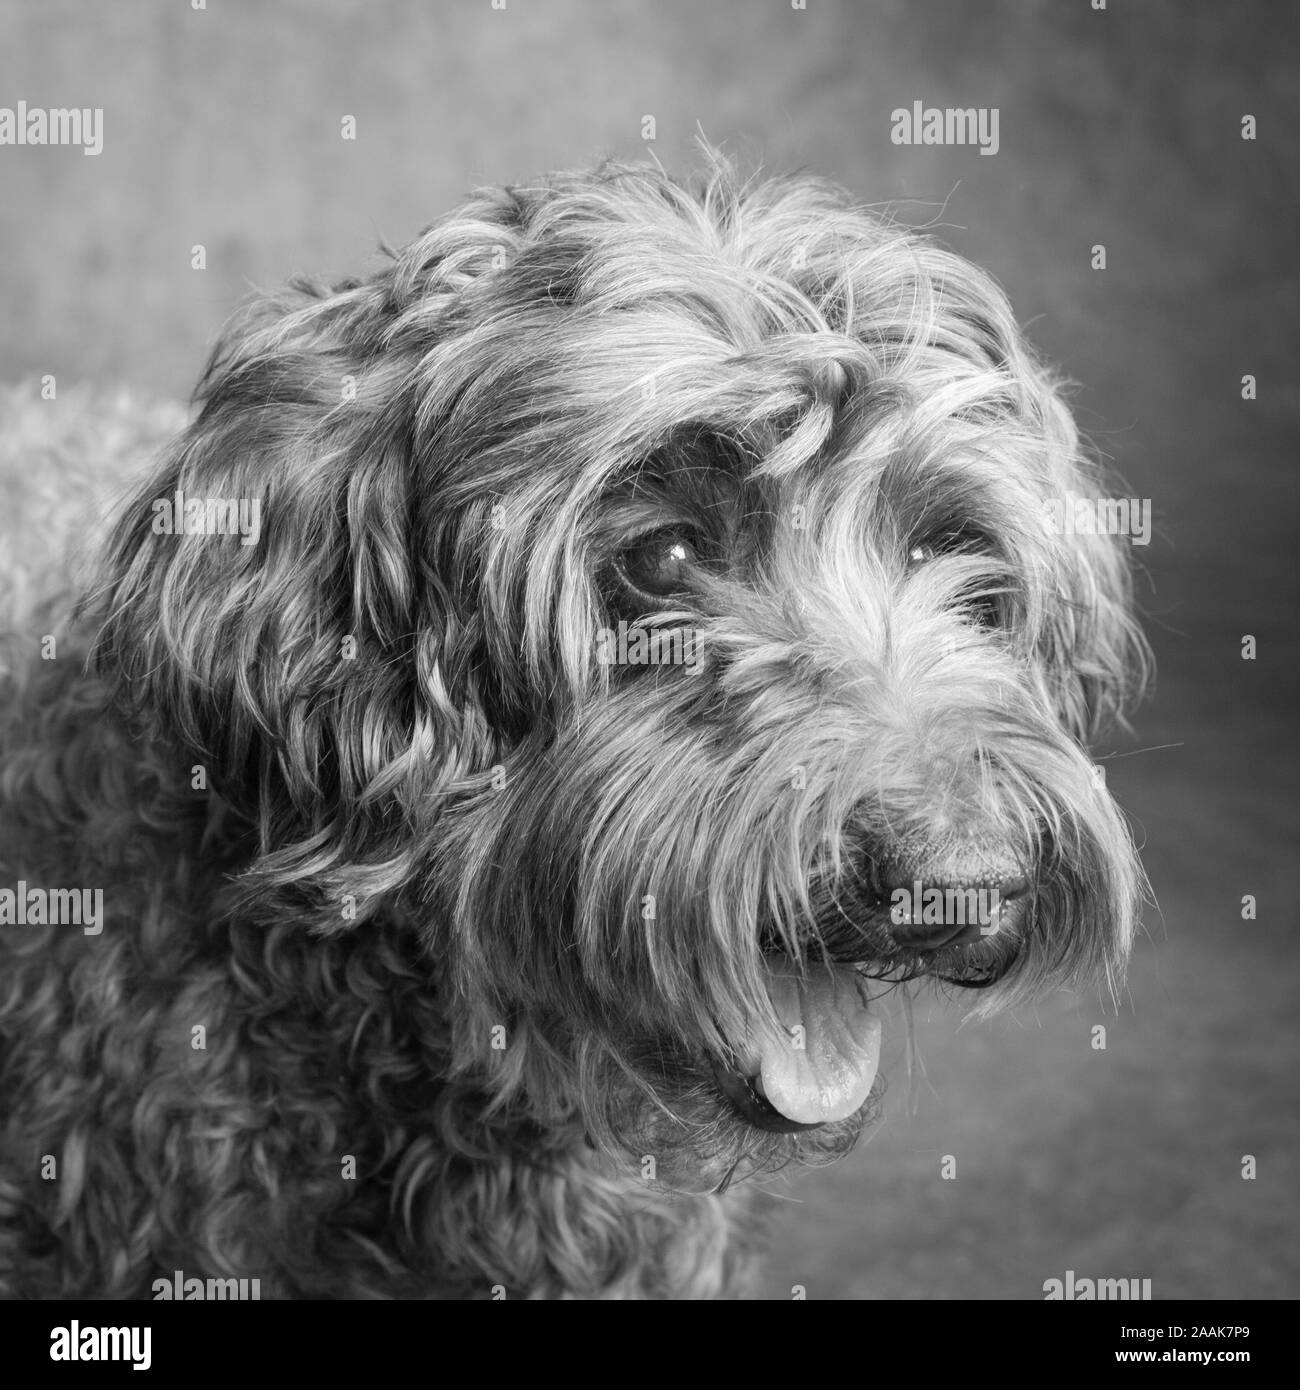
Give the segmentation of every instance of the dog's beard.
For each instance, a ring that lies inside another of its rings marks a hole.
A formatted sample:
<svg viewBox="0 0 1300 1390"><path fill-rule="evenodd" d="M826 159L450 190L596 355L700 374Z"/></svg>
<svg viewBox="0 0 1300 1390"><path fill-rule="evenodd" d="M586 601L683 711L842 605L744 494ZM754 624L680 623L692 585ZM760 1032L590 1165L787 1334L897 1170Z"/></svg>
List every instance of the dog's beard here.
<svg viewBox="0 0 1300 1390"><path fill-rule="evenodd" d="M843 744L809 759L818 715L767 723L763 738L740 710L724 735L701 677L678 673L610 690L508 770L505 788L443 817L442 864L456 872L435 887L459 933L452 947L465 996L479 1000L484 1025L526 1015L544 1036L552 1061L522 1087L531 1103L576 1107L592 1141L612 1154L654 1159L655 1180L676 1187L714 1186L793 1161L807 1163L837 1156L850 1147L878 1102L879 999L905 980L923 978L977 991L973 1013L986 1014L1052 986L1120 977L1137 900L1138 870L1126 830L1080 749L1040 709L1020 716L973 700L961 719L985 724L984 770L969 783L970 807L1017 841L1031 886L1013 927L963 948L909 953L894 941L870 864L931 814L915 801L876 804L876 821L863 830L864 799L879 777L845 778ZM785 772L803 756L816 797L781 799ZM796 696L755 682L755 697L791 710ZM790 1028L802 1028L805 1057L783 1058L779 1049ZM465 1067L482 1058L481 1042L471 1041Z"/></svg>

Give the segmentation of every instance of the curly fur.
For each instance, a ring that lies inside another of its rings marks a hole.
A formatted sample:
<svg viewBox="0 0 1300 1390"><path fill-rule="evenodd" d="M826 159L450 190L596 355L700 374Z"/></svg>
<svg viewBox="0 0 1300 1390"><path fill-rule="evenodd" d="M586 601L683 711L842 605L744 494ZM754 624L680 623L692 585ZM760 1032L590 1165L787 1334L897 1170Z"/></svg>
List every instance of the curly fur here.
<svg viewBox="0 0 1300 1390"><path fill-rule="evenodd" d="M964 826L1012 847L1036 883L1033 927L978 951L981 1013L1059 984L1121 980L1142 882L1128 832L1082 746L1137 688L1144 664L1123 555L1111 537L1051 534L1040 522L1044 499L1100 488L1054 377L1032 356L999 289L976 268L811 178L744 182L716 158L692 184L624 164L477 195L362 280L300 283L254 302L223 336L198 386L196 415L125 499L74 614L58 561L16 560L0 742L3 883L103 886L108 925L95 939L62 926L0 926L0 1289L9 1294L141 1296L170 1273L261 1278L264 1296L715 1296L743 1291L757 1234L735 1179L844 1153L871 1113L794 1135L755 1131L721 1099L712 1072L756 1025L776 1025L764 980L767 957L852 959L883 989L921 972L976 984L965 964L904 954L869 917L871 868L909 845L943 846ZM610 574L629 539L678 522L707 531L717 552L680 612L626 610ZM705 671L612 669L595 661L592 634L618 616L701 633ZM152 501L176 494L260 500L260 539L154 534ZM114 477L145 440L74 436L42 445L73 465L52 515L86 470ZM36 444L7 421L8 468L31 470Z"/></svg>

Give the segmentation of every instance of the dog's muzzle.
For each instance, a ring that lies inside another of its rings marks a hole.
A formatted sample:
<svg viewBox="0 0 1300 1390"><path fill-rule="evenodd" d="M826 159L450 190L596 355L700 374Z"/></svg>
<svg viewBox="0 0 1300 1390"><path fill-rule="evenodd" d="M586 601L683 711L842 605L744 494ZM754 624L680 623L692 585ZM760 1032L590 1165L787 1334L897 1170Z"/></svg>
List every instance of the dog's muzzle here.
<svg viewBox="0 0 1300 1390"><path fill-rule="evenodd" d="M1037 872L1030 867L1030 858L1002 839L969 833L897 847L875 859L868 872L875 903L868 917L877 936L918 974L928 974L971 988L988 987L1012 963L1031 924Z"/></svg>
<svg viewBox="0 0 1300 1390"><path fill-rule="evenodd" d="M891 860L881 877L881 896L890 904L888 935L903 951L923 953L972 944L1018 927L1029 902L1030 880L1006 855L968 855L966 862Z"/></svg>
<svg viewBox="0 0 1300 1390"><path fill-rule="evenodd" d="M987 838L963 835L892 848L875 856L860 878L864 889L852 907L838 904L838 920L818 937L821 959L811 952L802 967L776 949L767 954L769 996L782 1030L758 1029L738 1048L739 1066L734 1070L714 1069L717 1085L734 1109L755 1128L789 1133L848 1118L865 1104L874 1083L880 1056L881 1026L867 994L870 978L902 961L905 977L927 973L973 989L992 985L1012 958L1033 906L1032 879L1008 845Z"/></svg>

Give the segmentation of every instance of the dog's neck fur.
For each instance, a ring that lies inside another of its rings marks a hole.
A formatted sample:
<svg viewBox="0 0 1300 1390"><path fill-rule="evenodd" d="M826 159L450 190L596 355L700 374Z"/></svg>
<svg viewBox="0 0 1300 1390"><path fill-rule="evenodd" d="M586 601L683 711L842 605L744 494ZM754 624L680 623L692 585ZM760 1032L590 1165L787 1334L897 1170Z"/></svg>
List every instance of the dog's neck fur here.
<svg viewBox="0 0 1300 1390"><path fill-rule="evenodd" d="M335 938L316 939L293 921L264 926L211 913L226 874L239 865L239 840L216 798L188 789L189 759L131 733L72 656L33 668L25 691L9 706L3 752L12 754L0 793L8 875L50 883L107 885L104 932L89 948L72 926L25 926L0 1010L14 1027L52 1002L35 984L36 963L50 950L64 959L57 1001L63 1025L41 1031L48 1051L12 1058L6 1086L21 1088L58 1065L79 1095L35 1131L4 1130L4 1159L29 1171L53 1154L60 1180L42 1185L47 1230L77 1228L76 1248L52 1263L34 1257L49 1241L32 1214L26 1291L149 1298L153 1280L184 1276L259 1278L263 1297L613 1296L714 1297L743 1291L756 1238L743 1195L658 1197L632 1178L615 1175L574 1121L547 1129L494 1104L472 1081L448 1081L449 1028L436 971L415 928L383 915ZM92 1139L90 1125L132 1114L134 1127L148 1133L165 1123L175 1140L152 1150L127 1133ZM135 1024L127 1046L100 1048L107 1022L129 1006ZM146 822L137 813L147 783L149 804L171 810ZM114 1169L124 1161L136 1164L138 1182L125 1185Z"/></svg>

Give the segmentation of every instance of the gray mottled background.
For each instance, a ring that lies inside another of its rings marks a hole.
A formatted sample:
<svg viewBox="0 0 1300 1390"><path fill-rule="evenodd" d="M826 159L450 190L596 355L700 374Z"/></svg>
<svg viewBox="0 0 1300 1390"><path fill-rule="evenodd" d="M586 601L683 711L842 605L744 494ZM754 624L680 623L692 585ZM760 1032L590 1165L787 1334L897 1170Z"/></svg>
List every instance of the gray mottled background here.
<svg viewBox="0 0 1300 1390"><path fill-rule="evenodd" d="M1135 959L1129 1000L1101 1053L1089 1046L1097 999L1060 997L1021 1017L959 1030L951 1007L918 1004L914 1077L908 1084L899 1029L886 1047L891 1087L885 1126L845 1165L774 1185L777 1238L767 1292L783 1298L799 1283L814 1297L1037 1297L1052 1275L1149 1276L1155 1297L1296 1297L1298 960L1296 913L1295 605L1297 388L1296 17L1284 3L1134 0L999 3L995 0L809 0L803 12L783 0L543 0L332 3L67 3L0 4L0 104L103 106L105 152L0 148L0 383L39 376L185 396L215 330L243 290L304 270L345 273L364 267L378 238L401 243L473 185L642 150L642 117L657 118L656 154L671 167L689 163L695 130L768 167L817 167L873 201L915 200L907 211L999 276L1036 342L1080 382L1080 420L1160 519L1142 595L1161 670L1157 698L1139 717L1136 737L1103 747L1110 782L1135 819L1158 901ZM914 102L1000 108L1001 150L895 148L889 141L890 110ZM1259 637L1259 660L1240 660L1242 633ZM1258 377L1259 400L1240 401L1242 374ZM1244 893L1258 895L1258 921L1240 920ZM1107 245L1108 269L1089 269L1092 244ZM1259 139L1239 138L1244 113L1258 117ZM190 246L202 242L209 268L190 270ZM342 115L356 116L359 139L340 140ZM939 1178L942 1155L957 1157L956 1180ZM1242 1181L1244 1154L1257 1156L1258 1178Z"/></svg>

